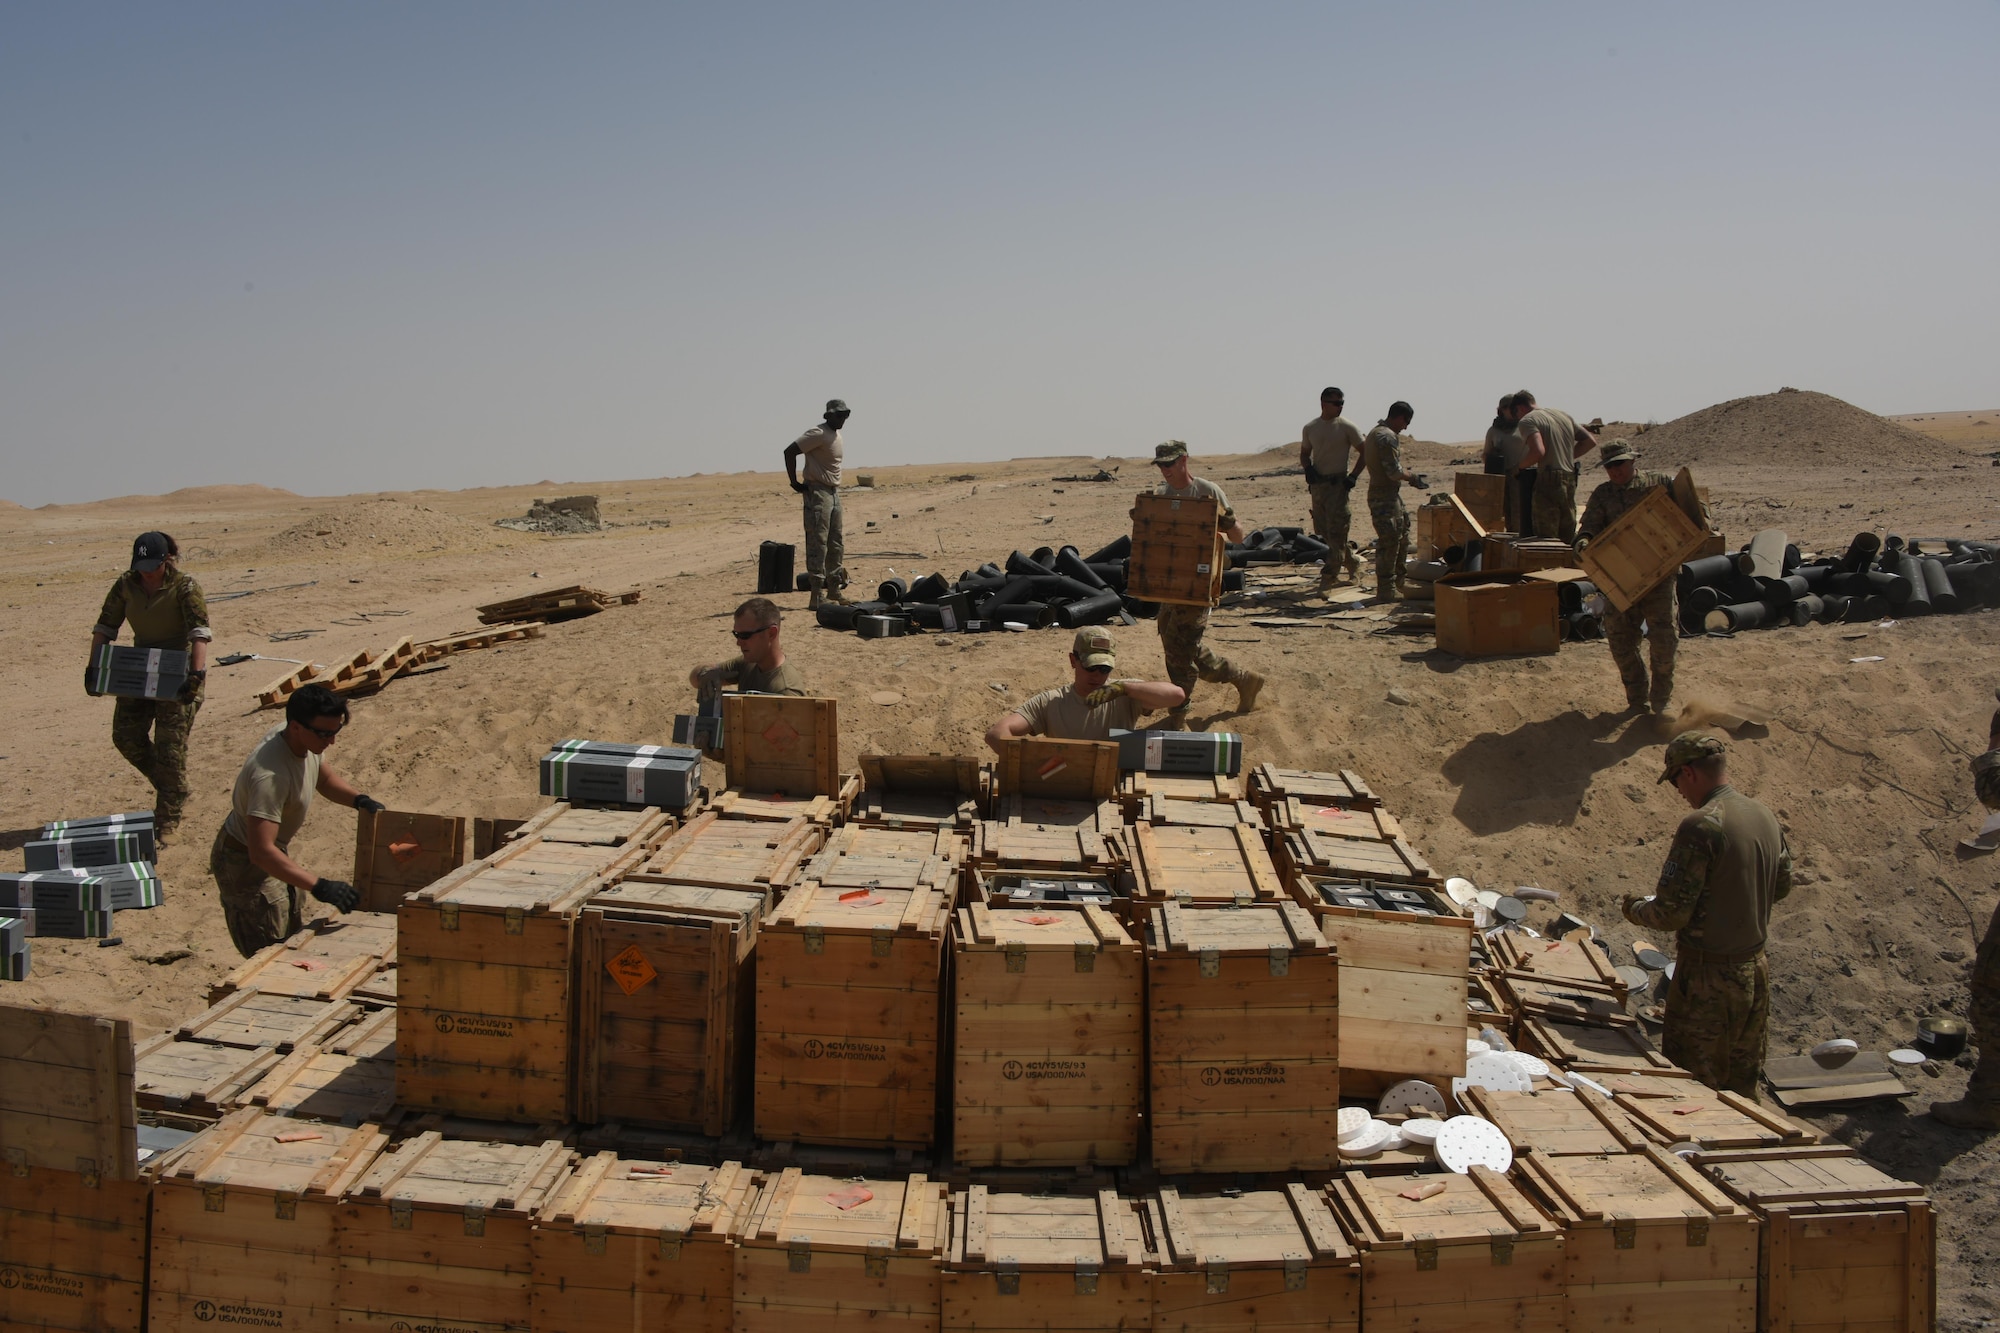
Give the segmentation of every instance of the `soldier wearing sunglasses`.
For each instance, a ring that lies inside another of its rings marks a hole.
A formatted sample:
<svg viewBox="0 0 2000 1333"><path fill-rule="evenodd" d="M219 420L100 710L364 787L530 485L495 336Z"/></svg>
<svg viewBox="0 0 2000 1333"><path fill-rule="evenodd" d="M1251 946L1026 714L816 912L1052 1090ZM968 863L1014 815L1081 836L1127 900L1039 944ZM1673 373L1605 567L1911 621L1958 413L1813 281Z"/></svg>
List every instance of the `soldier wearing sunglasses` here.
<svg viewBox="0 0 2000 1333"><path fill-rule="evenodd" d="M724 685L734 684L742 693L803 695L807 692L802 673L789 663L780 645L781 609L766 597L748 599L735 610L732 632L738 648L738 655L726 661L698 667L690 672L689 680L703 703L710 702L720 694Z"/></svg>
<svg viewBox="0 0 2000 1333"><path fill-rule="evenodd" d="M1069 658L1073 681L1036 694L992 725L984 739L997 753L1005 740L1040 734L1057 739L1108 740L1111 728L1136 729L1147 713L1184 706L1187 697L1182 687L1171 683L1110 679L1116 664L1115 646L1109 629L1087 626L1076 633Z"/></svg>

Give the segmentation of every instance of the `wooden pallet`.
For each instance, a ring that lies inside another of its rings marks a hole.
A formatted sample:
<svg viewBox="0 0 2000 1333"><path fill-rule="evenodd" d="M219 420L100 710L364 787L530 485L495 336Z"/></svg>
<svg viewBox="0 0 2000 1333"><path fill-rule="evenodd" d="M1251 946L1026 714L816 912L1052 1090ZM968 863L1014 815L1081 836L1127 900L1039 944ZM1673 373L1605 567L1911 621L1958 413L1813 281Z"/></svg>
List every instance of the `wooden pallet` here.
<svg viewBox="0 0 2000 1333"><path fill-rule="evenodd" d="M518 622L559 622L594 614L615 606L633 604L642 599L638 588L615 594L581 585L571 585L476 607L476 611L481 625L510 627Z"/></svg>
<svg viewBox="0 0 2000 1333"><path fill-rule="evenodd" d="M441 638L423 641L415 645L424 665L461 652L485 649L502 643L521 641L543 637L545 629L540 622L498 623L480 630L458 632Z"/></svg>

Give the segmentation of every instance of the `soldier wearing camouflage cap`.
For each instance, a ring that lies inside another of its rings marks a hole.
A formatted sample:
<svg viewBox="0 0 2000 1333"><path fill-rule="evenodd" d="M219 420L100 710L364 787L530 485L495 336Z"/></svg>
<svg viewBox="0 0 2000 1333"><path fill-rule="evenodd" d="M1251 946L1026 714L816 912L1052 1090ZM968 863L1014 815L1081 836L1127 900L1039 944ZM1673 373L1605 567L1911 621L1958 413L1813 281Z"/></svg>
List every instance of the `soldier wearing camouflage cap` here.
<svg viewBox="0 0 2000 1333"><path fill-rule="evenodd" d="M995 722L986 734L986 742L997 752L1005 740L1042 734L1057 739L1108 740L1112 729L1134 730L1147 713L1182 707L1186 693L1174 683L1110 679L1117 662L1112 632L1102 627L1085 627L1076 632L1069 660L1073 675L1072 683L1043 690Z"/></svg>
<svg viewBox="0 0 2000 1333"><path fill-rule="evenodd" d="M1970 1043L1980 1052L1964 1097L1954 1102L1932 1104L1931 1117L1954 1127L1978 1130L2000 1129L2000 907L1996 907L1976 954L1970 982L1969 1017ZM1976 794L1987 811L2000 811L2000 710L1991 719L1987 750L1970 762Z"/></svg>
<svg viewBox="0 0 2000 1333"><path fill-rule="evenodd" d="M810 593L809 610L818 610L824 602L843 603L848 576L844 568L844 548L839 490L841 479L842 429L852 413L843 399L828 399L821 424L808 429L784 449L784 461L791 488L803 496L805 561ZM798 475L798 460L804 456L804 480Z"/></svg>
<svg viewBox="0 0 2000 1333"><path fill-rule="evenodd" d="M1626 610L1610 609L1604 619L1606 638L1623 684L1629 709L1665 713L1672 698L1679 631L1676 580L1670 575ZM1637 455L1627 440L1617 438L1604 445L1601 457L1608 479L1594 489L1578 527L1574 546L1578 552L1655 489L1671 488L1671 479L1661 472L1636 470ZM1652 668L1651 681L1638 649L1642 636L1647 642Z"/></svg>
<svg viewBox="0 0 2000 1333"><path fill-rule="evenodd" d="M1197 680L1234 684L1238 692L1238 712L1251 712L1266 681L1262 674L1235 666L1202 643L1210 610L1205 606L1162 603L1156 617L1169 679L1191 699ZM1192 475L1187 444L1173 439L1156 446L1153 462L1162 474L1155 493L1171 497L1212 499L1216 502L1219 527L1229 542L1240 544L1244 539L1243 531L1219 485ZM1185 727L1185 702L1172 710L1165 722L1172 729Z"/></svg>
<svg viewBox="0 0 2000 1333"><path fill-rule="evenodd" d="M1790 894L1793 862L1782 830L1770 810L1729 785L1724 744L1718 737L1696 732L1677 736L1667 747L1661 783L1670 782L1695 812L1681 821L1652 898L1623 897L1624 918L1643 927L1677 934L1676 961L1667 995L1663 1052L1710 1087L1755 1098L1767 1044L1769 1013L1769 975L1764 953L1772 905Z"/></svg>

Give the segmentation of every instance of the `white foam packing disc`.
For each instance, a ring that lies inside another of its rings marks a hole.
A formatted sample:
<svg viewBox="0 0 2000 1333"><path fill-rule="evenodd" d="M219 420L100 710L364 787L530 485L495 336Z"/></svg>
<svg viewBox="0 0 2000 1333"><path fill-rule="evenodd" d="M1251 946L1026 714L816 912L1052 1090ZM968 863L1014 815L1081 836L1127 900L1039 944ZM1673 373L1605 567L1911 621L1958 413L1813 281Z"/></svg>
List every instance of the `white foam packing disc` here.
<svg viewBox="0 0 2000 1333"><path fill-rule="evenodd" d="M1471 1056L1467 1061L1465 1078L1467 1083L1494 1091L1515 1092L1532 1091L1533 1077L1514 1061L1514 1053L1490 1052Z"/></svg>
<svg viewBox="0 0 2000 1333"><path fill-rule="evenodd" d="M1446 879L1445 888L1446 893L1455 904L1461 907L1472 905L1477 900L1478 892L1472 881L1461 877L1455 877Z"/></svg>
<svg viewBox="0 0 2000 1333"><path fill-rule="evenodd" d="M1438 1133L1435 1150L1438 1161L1450 1171L1466 1174L1472 1166L1485 1166L1502 1174L1510 1169L1513 1161L1513 1150L1504 1133L1494 1124L1474 1116L1457 1116L1446 1122Z"/></svg>
<svg viewBox="0 0 2000 1333"><path fill-rule="evenodd" d="M1434 1145L1445 1122L1437 1119L1428 1118L1406 1120L1400 1128L1401 1135L1407 1143L1417 1146L1427 1146Z"/></svg>
<svg viewBox="0 0 2000 1333"><path fill-rule="evenodd" d="M1377 1115L1386 1115L1402 1112L1426 1112L1443 1116L1448 1109L1444 1094L1431 1083L1416 1078L1393 1084L1383 1095L1378 1105Z"/></svg>
<svg viewBox="0 0 2000 1333"><path fill-rule="evenodd" d="M1336 1121L1337 1141L1343 1144L1364 1130L1373 1118L1366 1108L1353 1106L1339 1108Z"/></svg>
<svg viewBox="0 0 2000 1333"><path fill-rule="evenodd" d="M1512 1063L1532 1080L1548 1077L1551 1067L1542 1059L1526 1052L1517 1051L1495 1052L1500 1057Z"/></svg>
<svg viewBox="0 0 2000 1333"><path fill-rule="evenodd" d="M1466 1055L1471 1057L1491 1052L1493 1048L1488 1042L1474 1038L1466 1038Z"/></svg>
<svg viewBox="0 0 2000 1333"><path fill-rule="evenodd" d="M1887 1058L1894 1063L1902 1065L1920 1065L1928 1058L1920 1051L1910 1048L1898 1048L1887 1051Z"/></svg>
<svg viewBox="0 0 2000 1333"><path fill-rule="evenodd" d="M1358 1158L1378 1155L1385 1150L1396 1133L1393 1127L1383 1121L1371 1119L1357 1135L1339 1145L1341 1156Z"/></svg>

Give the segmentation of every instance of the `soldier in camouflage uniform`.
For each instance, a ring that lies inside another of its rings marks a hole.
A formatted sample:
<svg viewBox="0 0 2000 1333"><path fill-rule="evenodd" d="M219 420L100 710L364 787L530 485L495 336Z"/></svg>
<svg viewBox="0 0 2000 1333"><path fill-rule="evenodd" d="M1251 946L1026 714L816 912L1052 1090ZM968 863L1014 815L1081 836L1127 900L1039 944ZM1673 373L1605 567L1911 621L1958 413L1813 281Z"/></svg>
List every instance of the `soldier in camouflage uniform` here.
<svg viewBox="0 0 2000 1333"><path fill-rule="evenodd" d="M1403 467L1400 452L1400 436L1413 421L1413 410L1407 402L1397 401L1365 439L1361 460L1356 464L1355 475L1365 469L1368 475L1368 503L1377 536L1375 559L1378 600L1392 600L1400 596L1399 584L1405 571L1410 537L1410 518L1399 494L1402 483L1421 484L1417 475Z"/></svg>
<svg viewBox="0 0 2000 1333"><path fill-rule="evenodd" d="M189 795L186 773L187 738L202 702L208 648L212 637L204 596L197 582L178 568L178 546L168 534L148 531L135 539L131 567L112 585L92 632L91 661L99 649L115 641L124 622L131 624L135 647L188 652L190 670L176 699L119 698L115 701L112 735L114 746L155 788L155 840L165 842L179 828ZM93 681L92 667L86 664L86 687Z"/></svg>
<svg viewBox="0 0 2000 1333"><path fill-rule="evenodd" d="M821 425L811 427L785 448L783 457L791 488L802 496L806 569L811 597L808 609L816 611L826 602L844 603L848 576L844 566L844 544L840 498L843 428L852 412L841 398L827 401ZM804 476L798 474L802 457Z"/></svg>
<svg viewBox="0 0 2000 1333"><path fill-rule="evenodd" d="M1604 619L1605 634L1624 686L1629 709L1665 713L1672 697L1678 634L1676 579L1670 576L1625 611L1609 610ZM1671 479L1662 473L1636 471L1637 456L1627 441L1620 439L1606 443L1601 457L1609 479L1594 489L1578 527L1574 547L1580 552L1617 519L1657 488L1671 487ZM1653 667L1649 691L1648 672L1638 653L1643 630Z"/></svg>
<svg viewBox="0 0 2000 1333"><path fill-rule="evenodd" d="M1197 680L1234 684L1238 694L1238 712L1252 712L1266 679L1262 674L1236 667L1202 643L1210 610L1205 606L1162 603L1156 617L1169 679L1191 699ZM1212 499L1216 502L1220 529L1231 543L1241 543L1245 537L1222 489L1211 482L1191 475L1186 443L1176 440L1157 445L1153 461L1163 475L1155 493L1168 496ZM1166 714L1162 729L1182 729L1186 721L1186 701Z"/></svg>
<svg viewBox="0 0 2000 1333"><path fill-rule="evenodd" d="M2000 1129L2000 906L1996 908L1978 948L1970 981L1969 1022L1971 1043L1980 1053L1963 1099L1948 1103L1934 1103L1930 1113L1935 1119L1955 1127L1980 1130ZM1971 763L1976 795L1988 811L2000 811L2000 711L1996 711L1990 724L1987 750Z"/></svg>
<svg viewBox="0 0 2000 1333"><path fill-rule="evenodd" d="M1538 471L1532 500L1534 529L1539 537L1573 541L1577 531L1575 496L1579 466L1578 459L1597 446L1596 436L1561 409L1539 407L1532 392L1523 389L1513 396L1513 419L1525 446L1522 467L1533 467Z"/></svg>
<svg viewBox="0 0 2000 1333"><path fill-rule="evenodd" d="M1766 1049L1769 1013L1769 978L1764 952L1771 906L1791 892L1792 860L1783 833L1771 811L1728 785L1723 742L1716 737L1691 731L1668 744L1662 782L1671 782L1695 812L1681 822L1652 898L1623 897L1623 916L1637 925L1678 935L1674 973L1666 998L1663 1054L1711 1087L1755 1098Z"/></svg>

